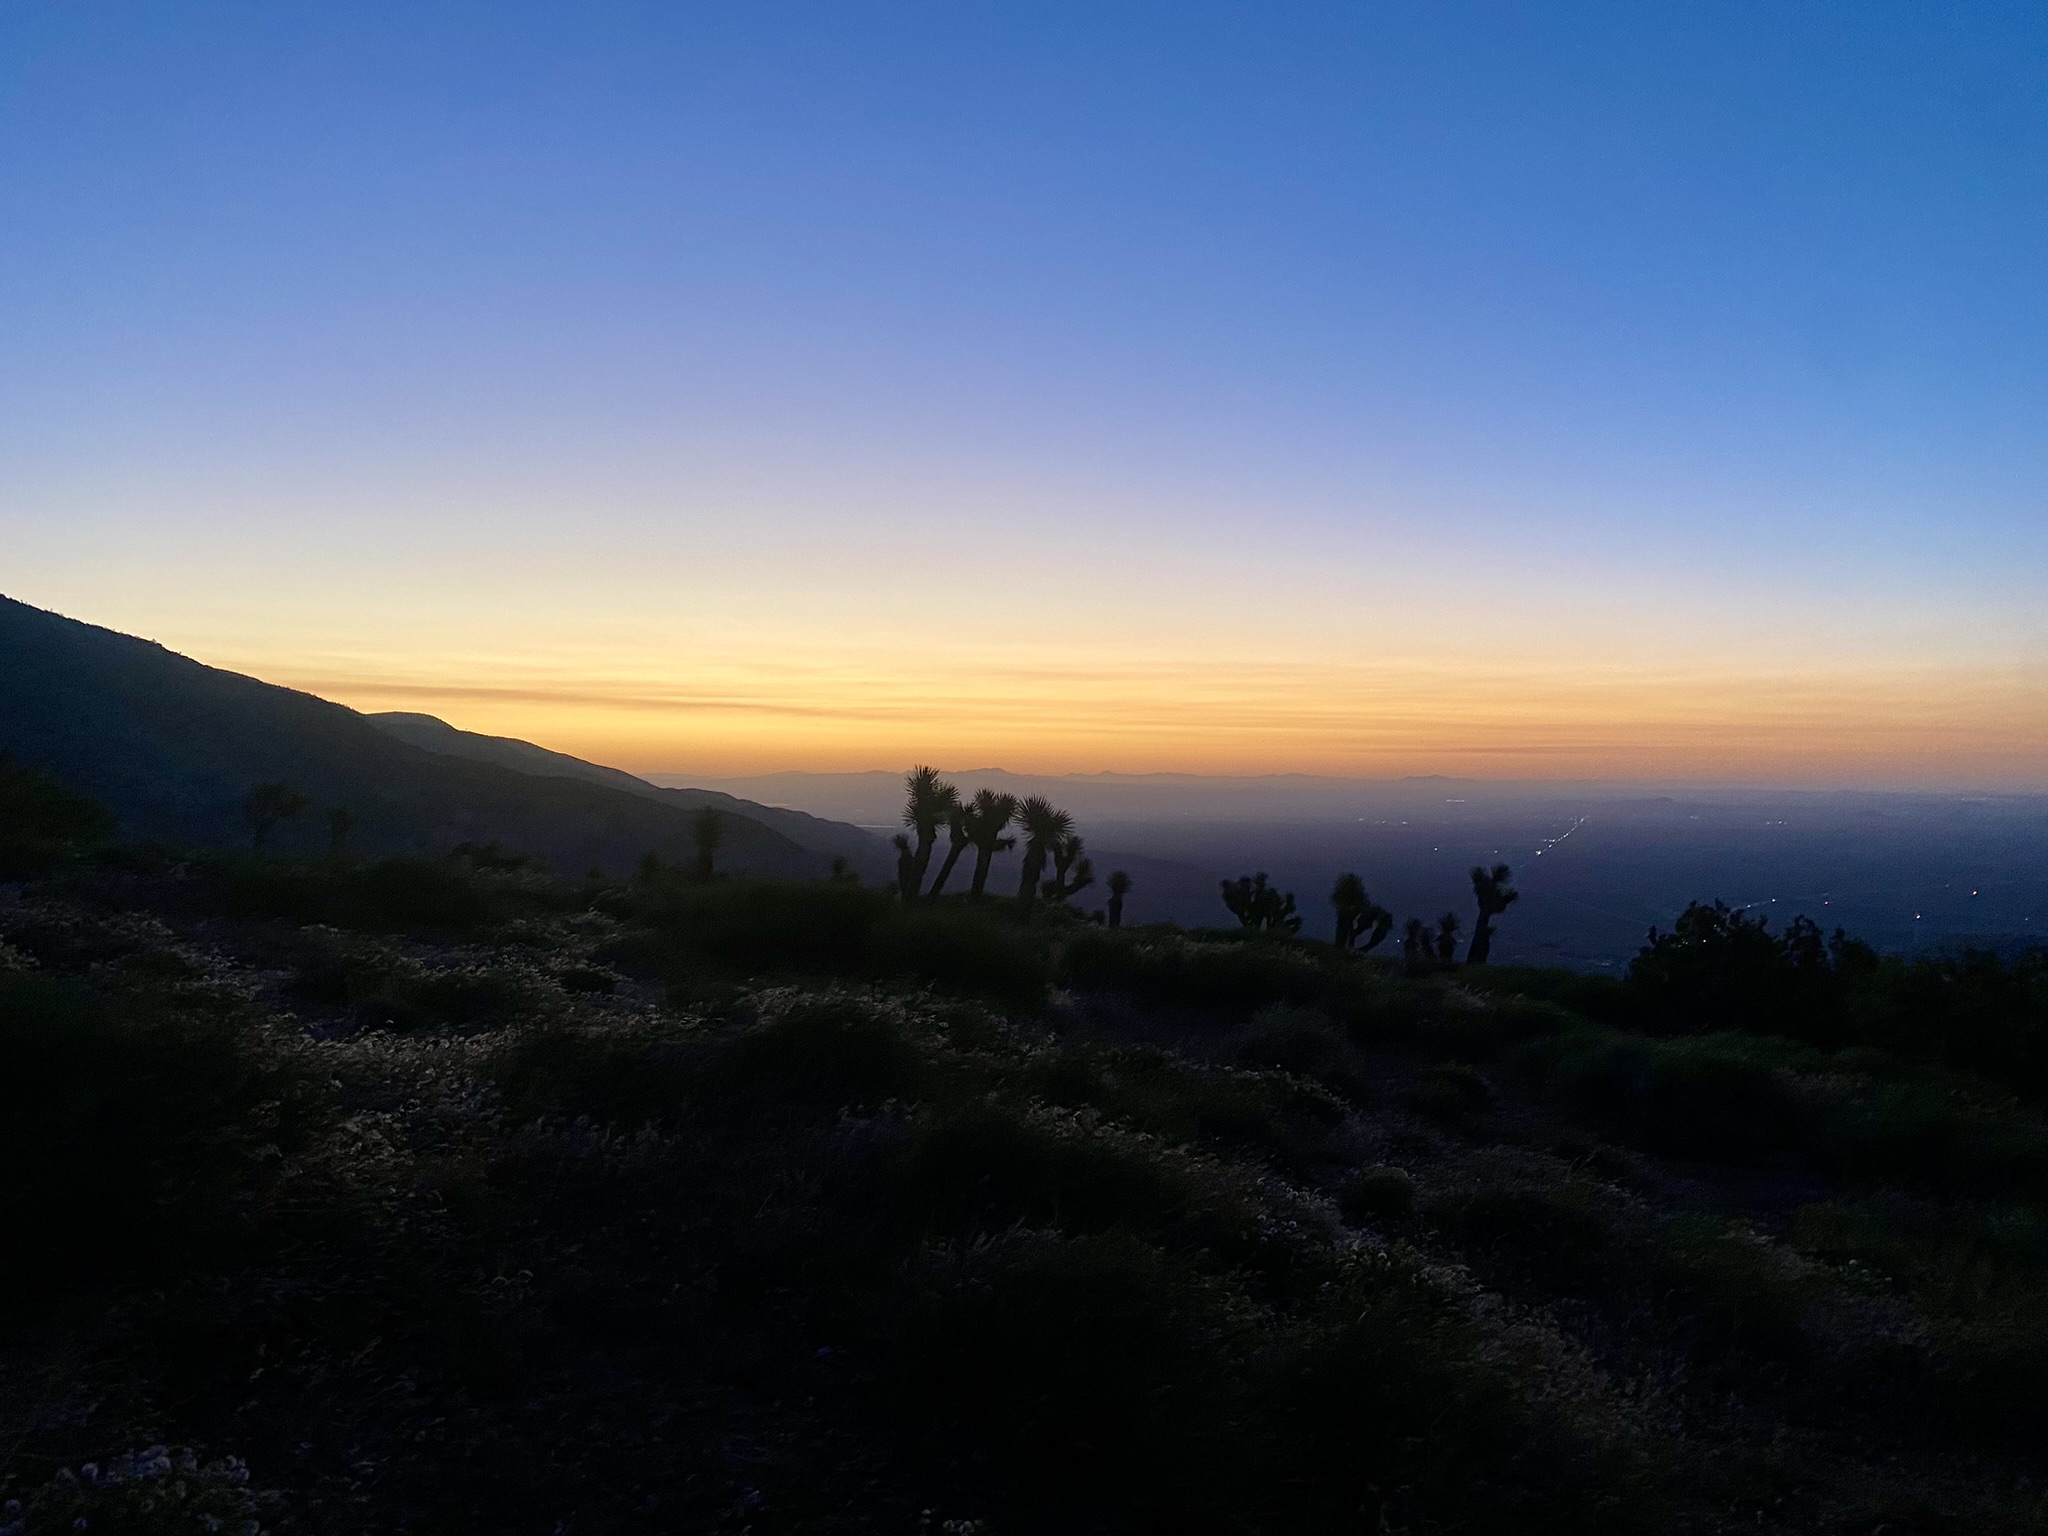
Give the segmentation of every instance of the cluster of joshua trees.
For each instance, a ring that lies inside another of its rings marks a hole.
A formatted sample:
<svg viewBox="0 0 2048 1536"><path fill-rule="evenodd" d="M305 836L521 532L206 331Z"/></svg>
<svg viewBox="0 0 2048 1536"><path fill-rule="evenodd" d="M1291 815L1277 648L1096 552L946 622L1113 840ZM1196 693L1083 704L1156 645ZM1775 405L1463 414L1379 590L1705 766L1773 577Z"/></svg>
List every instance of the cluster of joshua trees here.
<svg viewBox="0 0 2048 1536"><path fill-rule="evenodd" d="M918 766L906 774L905 831L891 839L897 852L896 889L905 904L940 896L969 849L974 853L967 894L983 896L994 856L1024 843L1017 900L1027 910L1039 899L1061 904L1095 883L1094 869L1071 815L1041 796L1023 797L984 788L968 798L930 766ZM1293 894L1273 888L1265 872L1221 882L1223 901L1245 930L1293 936L1303 925ZM1344 873L1329 895L1336 914L1334 944L1345 952L1369 953L1390 936L1394 915L1371 898L1357 873ZM1465 957L1467 965L1488 961L1495 920L1519 898L1508 864L1470 869L1477 916ZM312 807L311 799L283 782L255 785L242 807L259 852L275 827ZM1410 962L1454 963L1461 924L1456 913L1445 911L1433 927L1420 918L1408 918L1401 940L1402 953ZM727 829L724 811L704 805L691 818L698 879L710 880ZM1125 871L1108 875L1106 911L1095 916L1118 928L1133 880ZM327 815L331 855L340 856L357 819L353 811L337 805ZM946 849L935 875L925 883L943 830ZM642 869L660 867L651 854ZM834 872L843 875L845 860L838 860Z"/></svg>
<svg viewBox="0 0 2048 1536"><path fill-rule="evenodd" d="M919 766L906 775L906 801L902 817L906 830L892 839L897 855L897 888L906 903L939 896L969 848L975 852L968 894L983 896L994 856L1024 841L1017 900L1028 908L1039 898L1062 903L1094 883L1094 871L1071 815L1040 796L1020 797L986 788L967 799L932 767ZM1130 888L1130 876L1120 871L1108 876L1108 923L1119 926L1124 898ZM925 881L942 828L948 838L945 855L928 888Z"/></svg>
<svg viewBox="0 0 2048 1536"><path fill-rule="evenodd" d="M1329 898L1336 912L1335 945L1342 950L1368 953L1387 938L1395 921L1391 912L1371 899L1357 873L1340 875ZM1264 872L1221 882L1223 902L1247 930L1295 933L1302 926L1293 895L1272 889ZM1489 959L1494 920L1520 898L1507 863L1474 867L1469 872L1478 914L1466 956L1466 964L1483 964ZM1455 963L1460 920L1454 912L1441 913L1433 929L1421 918L1409 918L1403 931L1402 953L1411 962Z"/></svg>

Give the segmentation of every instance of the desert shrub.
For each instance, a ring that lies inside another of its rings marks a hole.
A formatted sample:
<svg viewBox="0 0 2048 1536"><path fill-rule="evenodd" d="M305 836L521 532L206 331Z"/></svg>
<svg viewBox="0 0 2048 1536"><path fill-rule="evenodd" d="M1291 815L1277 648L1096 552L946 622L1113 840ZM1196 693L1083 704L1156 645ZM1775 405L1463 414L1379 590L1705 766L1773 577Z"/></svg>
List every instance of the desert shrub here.
<svg viewBox="0 0 2048 1536"><path fill-rule="evenodd" d="M737 879L698 884L665 880L638 897L638 914L656 928L727 967L752 974L788 971L857 974L866 967L871 933L893 910L885 894L840 881L793 882Z"/></svg>
<svg viewBox="0 0 2048 1536"><path fill-rule="evenodd" d="M51 1532L89 1531L116 1536L166 1536L170 1533L259 1530L266 1517L273 1518L281 1503L278 1494L252 1487L246 1465L233 1455L203 1462L190 1448L157 1445L82 1465L77 1472L65 1466L42 1483L7 1490L18 1494L0 1514L0 1529L27 1536Z"/></svg>
<svg viewBox="0 0 2048 1536"><path fill-rule="evenodd" d="M1268 939L1250 942L1204 941L1167 935L1085 930L1069 939L1062 954L1062 976L1073 984L1123 991L1150 1001L1220 1013L1249 1012L1271 1004L1304 1003L1314 998L1326 985L1319 965L1301 946Z"/></svg>
<svg viewBox="0 0 2048 1536"><path fill-rule="evenodd" d="M632 1127L669 1120L684 1112L700 1093L706 1067L701 1043L671 1039L626 1038L551 1031L527 1035L497 1061L495 1075L508 1107L519 1119L548 1114L587 1118L603 1124Z"/></svg>
<svg viewBox="0 0 2048 1536"><path fill-rule="evenodd" d="M1649 941L1632 962L1624 986L1643 1026L1663 1032L1698 1033L1744 1030L1829 1044L1846 1044L1846 1011L1857 980L1877 966L1876 954L1838 930L1830 944L1810 920L1798 918L1781 934L1771 933L1766 915L1751 918L1720 902L1689 904L1668 932L1652 931Z"/></svg>
<svg viewBox="0 0 2048 1536"><path fill-rule="evenodd" d="M1341 1120L1342 1104L1316 1086L1268 1073L1207 1068L1170 1052L1149 1048L1077 1044L1038 1054L1018 1075L1018 1084L1052 1105L1092 1108L1148 1134L1176 1144L1208 1140L1285 1155L1293 1151L1302 1133Z"/></svg>
<svg viewBox="0 0 2048 1536"><path fill-rule="evenodd" d="M173 1248L199 1245L226 1215L225 1198L257 1142L283 1133L254 1123L258 1104L284 1094L285 1078L244 1051L233 1023L214 1016L158 1016L135 1005L112 1010L41 978L0 970L0 1081L6 1108L0 1115L0 1232L0 1293L12 1298L50 1294L160 1260Z"/></svg>
<svg viewBox="0 0 2048 1536"><path fill-rule="evenodd" d="M706 1106L733 1112L781 1105L816 1110L848 1106L875 1106L892 1099L913 1100L937 1081L934 1058L909 1037L899 1019L858 999L828 996L804 998L785 1012L722 1040L710 1061L703 1090Z"/></svg>
<svg viewBox="0 0 2048 1536"><path fill-rule="evenodd" d="M1425 1067L1398 1095L1398 1102L1413 1113L1441 1124L1456 1124L1487 1110L1493 1103L1493 1090L1481 1073L1463 1063L1446 1063Z"/></svg>
<svg viewBox="0 0 2048 1536"><path fill-rule="evenodd" d="M1813 1154L1825 1168L1847 1178L1888 1180L1914 1186L1976 1191L2038 1188L2048 1169L2048 1128L2007 1108L1978 1102L1946 1083L1911 1079L1877 1085L1827 1104L1824 1130L1813 1138Z"/></svg>
<svg viewBox="0 0 2048 1536"><path fill-rule="evenodd" d="M1416 1182L1406 1171L1395 1167L1378 1166L1357 1170L1340 1188L1337 1198L1339 1209L1347 1221L1354 1223L1401 1220L1412 1214L1416 1200Z"/></svg>
<svg viewBox="0 0 2048 1536"><path fill-rule="evenodd" d="M959 1425L999 1466L1032 1528L1056 1529L1115 1510L1151 1529L1220 1530L1217 1504L1243 1498L1235 1483L1247 1453L1233 1368L1242 1333L1214 1286L1160 1250L1123 1232L1060 1240L1029 1237L935 1255L910 1270L885 1303L902 1387L922 1419Z"/></svg>
<svg viewBox="0 0 2048 1536"><path fill-rule="evenodd" d="M1484 1185L1436 1194L1422 1206L1424 1218L1451 1240L1484 1278L1510 1288L1535 1288L1553 1294L1582 1294L1602 1287L1615 1261L1613 1227L1594 1194L1582 1185L1566 1184L1545 1188L1510 1185Z"/></svg>
<svg viewBox="0 0 2048 1536"><path fill-rule="evenodd" d="M101 804L53 779L15 763L11 757L0 753L0 879L21 879L46 873L62 859L105 843L114 834L114 818Z"/></svg>
<svg viewBox="0 0 2048 1536"><path fill-rule="evenodd" d="M1069 1122L982 1103L921 1123L891 1173L896 1199L922 1226L957 1235L998 1232L1015 1225L1052 1228L1071 1233L1097 1233L1119 1228L1154 1236L1186 1220L1199 1204L1191 1184L1141 1152Z"/></svg>
<svg viewBox="0 0 2048 1536"><path fill-rule="evenodd" d="M1738 1161L1798 1146L1809 1122L1806 1107L1784 1074L1721 1038L1664 1042L1584 1034L1559 1042L1529 1059L1550 1065L1548 1086L1563 1102L1627 1144L1662 1155L1720 1161Z"/></svg>
<svg viewBox="0 0 2048 1536"><path fill-rule="evenodd" d="M868 941L868 964L877 975L910 977L955 991L981 995L1020 1006L1031 1006L1043 999L1051 969L1028 933L1015 925L996 922L962 903L912 908L884 919L871 930Z"/></svg>
<svg viewBox="0 0 2048 1536"><path fill-rule="evenodd" d="M621 979L616 973L603 967L575 965L556 971L555 980L563 989L572 993L597 994L608 994L615 991Z"/></svg>
<svg viewBox="0 0 2048 1536"><path fill-rule="evenodd" d="M1262 1396L1287 1434L1297 1479L1287 1515L1263 1527L1272 1530L1378 1530L1596 1531L1636 1529L1623 1480L1601 1479L1526 1415L1503 1380L1472 1362L1470 1340L1438 1302L1419 1288L1381 1279L1366 1287L1336 1287L1326 1314L1294 1332L1266 1357Z"/></svg>
<svg viewBox="0 0 2048 1536"><path fill-rule="evenodd" d="M1329 1081L1335 1077L1346 1077L1352 1053L1328 1015L1304 1008L1264 1008L1244 1027L1231 1054L1242 1067L1274 1067L1297 1075Z"/></svg>
<svg viewBox="0 0 2048 1536"><path fill-rule="evenodd" d="M1681 1216L1669 1222L1661 1237L1653 1271L1661 1308L1679 1324L1696 1356L1709 1361L1733 1352L1783 1361L1799 1354L1804 1347L1802 1324L1810 1288L1793 1268L1788 1255L1739 1224L1702 1216Z"/></svg>
<svg viewBox="0 0 2048 1536"><path fill-rule="evenodd" d="M450 934L467 933L503 915L505 885L491 882L463 863L403 857L362 865L288 861L248 857L234 859L227 868L225 900L231 915L282 919L298 924L324 924L376 932L421 931Z"/></svg>

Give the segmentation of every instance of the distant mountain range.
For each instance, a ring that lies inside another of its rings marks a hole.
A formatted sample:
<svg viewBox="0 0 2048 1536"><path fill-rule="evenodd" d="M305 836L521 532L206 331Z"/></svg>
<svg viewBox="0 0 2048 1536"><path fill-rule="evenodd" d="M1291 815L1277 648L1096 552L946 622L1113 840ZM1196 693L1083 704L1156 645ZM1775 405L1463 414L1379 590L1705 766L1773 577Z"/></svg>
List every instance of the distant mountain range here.
<svg viewBox="0 0 2048 1536"><path fill-rule="evenodd" d="M257 782L285 781L313 800L312 809L277 829L272 845L284 853L326 848L325 810L345 806L356 818L349 845L359 852L441 854L461 843L495 841L571 874L592 866L620 872L650 851L675 860L690 857L693 811L708 803L729 812L719 864L730 870L798 877L823 874L838 855L866 875L886 875L893 865L884 842L854 827L713 792L656 785L526 743L462 732L428 715L366 715L321 698L199 663L156 644L0 597L0 751L93 796L114 812L125 836L150 836L201 846L231 846L249 841L242 803Z"/></svg>

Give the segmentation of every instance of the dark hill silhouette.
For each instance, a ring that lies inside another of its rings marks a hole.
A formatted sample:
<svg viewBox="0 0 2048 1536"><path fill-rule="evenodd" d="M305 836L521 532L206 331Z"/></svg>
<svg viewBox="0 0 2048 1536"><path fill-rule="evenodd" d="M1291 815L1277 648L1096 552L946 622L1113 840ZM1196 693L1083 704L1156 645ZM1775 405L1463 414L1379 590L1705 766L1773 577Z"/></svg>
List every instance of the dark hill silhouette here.
<svg viewBox="0 0 2048 1536"><path fill-rule="evenodd" d="M216 846L248 843L244 801L259 782L285 783L313 799L312 811L278 826L269 846L280 854L320 851L328 845L325 812L340 806L355 814L347 843L354 852L443 854L459 843L496 841L573 874L593 865L618 872L651 850L672 861L693 860L692 805L581 778L546 776L424 750L395 738L358 712L314 696L199 663L159 645L0 597L0 751L102 801L119 821L121 834ZM755 819L753 806L718 796L731 810L719 858L721 869L797 877L824 874L830 859Z"/></svg>
<svg viewBox="0 0 2048 1536"><path fill-rule="evenodd" d="M658 786L624 771L544 748L523 740L464 731L432 715L412 712L381 712L363 716L370 724L396 739L429 752L496 765L534 776L576 779L604 785L692 812L707 806L757 822L783 835L800 847L829 857L842 856L863 873L886 878L894 858L880 838L844 823L831 821L800 811L763 805L716 790Z"/></svg>

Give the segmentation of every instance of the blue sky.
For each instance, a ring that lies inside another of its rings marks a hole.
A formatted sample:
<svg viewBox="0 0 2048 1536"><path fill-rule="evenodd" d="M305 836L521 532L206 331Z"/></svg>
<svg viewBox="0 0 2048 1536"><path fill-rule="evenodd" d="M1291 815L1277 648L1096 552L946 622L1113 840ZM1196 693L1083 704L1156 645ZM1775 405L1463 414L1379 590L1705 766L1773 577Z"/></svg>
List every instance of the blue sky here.
<svg viewBox="0 0 2048 1536"><path fill-rule="evenodd" d="M1642 655L1666 667L1893 669L2003 681L2037 730L2048 621L2048 15L2038 4L1311 5L1307 6L18 5L0 22L0 529L0 590L341 693L549 670L558 694L701 651L705 632L793 666L852 646L874 678L944 709L946 661L919 662L913 611L937 626L963 669L1018 641L1198 662L1237 651L1277 667L1343 650L1426 668L1521 650L1562 676ZM677 716L664 766L740 760ZM1063 767L1176 766L1099 740ZM697 591L692 621L668 618L651 565ZM752 767L894 748L859 734ZM777 698L773 677L725 659L727 685ZM541 620L506 626L507 594Z"/></svg>

